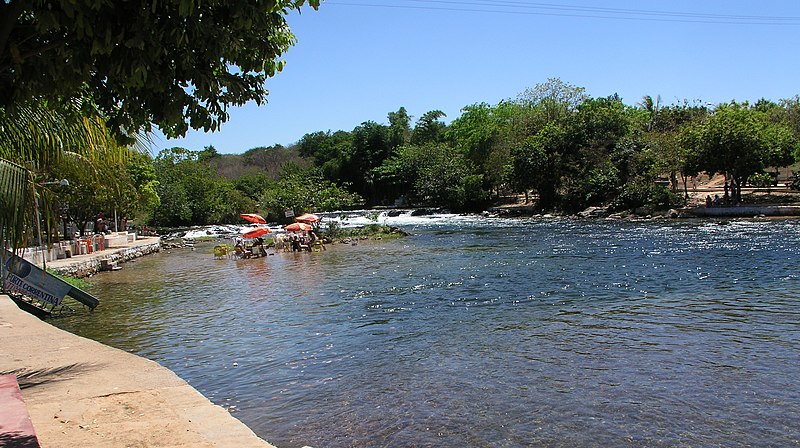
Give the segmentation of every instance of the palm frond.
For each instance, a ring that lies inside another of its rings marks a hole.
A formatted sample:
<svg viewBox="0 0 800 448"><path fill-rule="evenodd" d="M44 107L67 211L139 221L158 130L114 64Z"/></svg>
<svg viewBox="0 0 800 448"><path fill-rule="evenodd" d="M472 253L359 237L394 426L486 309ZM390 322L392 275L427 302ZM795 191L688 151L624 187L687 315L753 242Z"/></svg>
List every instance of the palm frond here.
<svg viewBox="0 0 800 448"><path fill-rule="evenodd" d="M98 168L110 162L125 162L130 154L128 148L119 145L106 126L105 118L85 100L55 101L35 100L25 104L17 104L11 109L0 108L0 245L4 248L16 250L26 245L41 224L44 242L49 244L50 230L56 219L56 197L45 185L50 181L62 179L64 174L57 172L67 166L70 172L93 178L99 175ZM5 250L0 250L0 260L5 261Z"/></svg>

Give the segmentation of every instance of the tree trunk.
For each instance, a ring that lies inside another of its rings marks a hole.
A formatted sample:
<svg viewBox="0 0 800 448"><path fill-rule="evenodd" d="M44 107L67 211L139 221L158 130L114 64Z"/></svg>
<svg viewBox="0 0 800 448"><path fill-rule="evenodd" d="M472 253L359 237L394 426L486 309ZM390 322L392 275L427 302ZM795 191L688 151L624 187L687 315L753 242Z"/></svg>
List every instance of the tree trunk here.
<svg viewBox="0 0 800 448"><path fill-rule="evenodd" d="M682 173L681 172L681 176L683 183L684 195L684 199L687 200L689 199L688 188L688 176L687 176Z"/></svg>
<svg viewBox="0 0 800 448"><path fill-rule="evenodd" d="M730 185L731 193L732 200L735 205L741 202L741 187L743 183L744 178L732 176Z"/></svg>

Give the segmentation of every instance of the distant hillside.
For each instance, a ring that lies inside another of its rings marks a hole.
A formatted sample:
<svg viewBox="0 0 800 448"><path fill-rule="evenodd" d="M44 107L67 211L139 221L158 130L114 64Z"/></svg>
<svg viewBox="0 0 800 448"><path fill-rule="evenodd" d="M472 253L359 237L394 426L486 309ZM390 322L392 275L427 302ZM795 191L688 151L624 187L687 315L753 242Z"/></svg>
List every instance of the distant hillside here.
<svg viewBox="0 0 800 448"><path fill-rule="evenodd" d="M279 180L281 169L288 164L294 164L305 168L312 164L311 160L305 159L300 156L295 146L287 148L279 145L269 147L259 147L251 149L242 154L222 154L211 159L211 164L217 171L221 175L230 181L249 175L261 173L266 173L271 180Z"/></svg>

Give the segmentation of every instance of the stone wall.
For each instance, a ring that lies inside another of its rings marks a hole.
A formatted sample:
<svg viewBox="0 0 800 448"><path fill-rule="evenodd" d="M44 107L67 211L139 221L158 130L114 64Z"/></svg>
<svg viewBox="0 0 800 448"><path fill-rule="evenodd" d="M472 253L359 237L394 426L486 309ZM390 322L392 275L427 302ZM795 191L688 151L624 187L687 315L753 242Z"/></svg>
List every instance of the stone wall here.
<svg viewBox="0 0 800 448"><path fill-rule="evenodd" d="M83 260L78 260L63 266L48 266L53 270L60 275L65 275L80 278L90 276L100 271L103 264L103 260L107 260L106 264L114 264L123 263L127 261L160 251L161 245L160 240L156 240L155 242L124 248L113 250L111 249L104 251L105 253Z"/></svg>

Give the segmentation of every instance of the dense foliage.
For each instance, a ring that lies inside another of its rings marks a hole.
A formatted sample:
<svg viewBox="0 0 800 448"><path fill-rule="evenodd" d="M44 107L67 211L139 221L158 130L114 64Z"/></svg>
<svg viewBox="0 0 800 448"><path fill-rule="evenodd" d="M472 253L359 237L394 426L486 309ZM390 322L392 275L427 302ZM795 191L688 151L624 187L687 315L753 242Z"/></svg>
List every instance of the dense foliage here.
<svg viewBox="0 0 800 448"><path fill-rule="evenodd" d="M268 92L263 82L283 68L283 62L279 58L296 41L285 22L287 10L300 8L305 0L285 0L258 2L238 0L196 2L183 0L105 2L94 0L8 0L0 3L0 108L9 109L32 98L91 98L103 113L112 130L130 133L156 125L167 135L183 135L188 128L214 130L228 118L227 105L242 105L249 101L264 102ZM309 4L317 8L319 1L313 0Z"/></svg>
<svg viewBox="0 0 800 448"><path fill-rule="evenodd" d="M219 155L214 148L205 148L192 162L203 165L204 182L210 182L218 172L251 202L238 202L229 197L229 203L249 206L277 221L286 221L286 212L326 211L364 205L401 205L442 207L455 211L478 211L509 194L522 194L541 209L576 212L593 205L603 205L622 210L645 206L667 207L683 204L688 178L701 172L726 174L733 199L740 199L740 187L750 182L768 186L771 169L791 165L797 157L800 103L797 98L776 103L762 100L754 104L734 102L711 108L698 101L663 106L660 98L645 97L635 106L626 105L617 95L593 99L582 89L553 78L495 106L483 103L465 106L460 116L447 125L441 110L428 111L415 121L404 107L387 114L387 125L368 120L351 130L310 132L289 148L279 146L254 148L241 155ZM160 177L163 208L173 213L202 202L179 195L166 186L186 181L187 173L169 181ZM232 210L223 215L187 213L183 220L169 220L156 213L156 223L185 222L202 223L237 216ZM211 201L206 208L221 207L219 201ZM207 196L216 189L207 186L203 190Z"/></svg>
<svg viewBox="0 0 800 448"><path fill-rule="evenodd" d="M153 212L152 222L159 225L170 226L182 226L194 224L207 224L221 222L231 222L238 218L239 213L254 209L254 202L237 190L211 167L207 160L202 159L203 152L195 152L180 148L172 148L161 151L154 161L158 182L157 192L161 203Z"/></svg>
<svg viewBox="0 0 800 448"><path fill-rule="evenodd" d="M306 0L281 0L265 2L226 0L203 2L184 0L106 2L94 0L6 0L0 3L0 186L0 246L16 249L28 244L50 240L56 217L82 224L94 215L115 210L141 221L159 218L152 211L156 209L168 220L224 219L232 210L251 205L238 202L242 193L223 181L216 186L223 200L206 200L196 191L203 186L163 187L170 198L197 200L188 208L166 216L159 207L161 193L153 160L131 151L155 125L169 136L183 135L189 128L214 130L228 118L227 107L252 101L263 103L268 92L264 82L282 69L284 62L279 59L295 40L284 19L288 11L300 9ZM189 167L169 168L163 159L161 176ZM4 266L5 251L0 251L0 266ZM318 7L319 0L307 0L312 7ZM69 180L68 187L57 179Z"/></svg>
<svg viewBox="0 0 800 448"><path fill-rule="evenodd" d="M460 117L445 125L442 111L425 112L412 129L406 109L388 113L388 126L368 121L350 131L307 133L298 144L300 155L312 159L329 180L346 186L364 197L369 205L390 205L400 200L416 205L442 206L455 210L479 210L506 193L524 193L526 198L535 197L538 207L572 212L593 205L610 205L617 208L635 208L643 205L668 206L681 204L679 177L685 190L688 177L700 172L725 174L738 191L749 179L769 169L791 165L797 153L800 106L797 98L774 103L762 100L755 104L731 103L709 108L699 101L663 106L660 98L645 97L635 106L625 105L617 95L592 99L584 90L553 78L520 94L516 99L503 101L494 106L484 103L465 106ZM668 179L669 187L662 185L661 179Z"/></svg>
<svg viewBox="0 0 800 448"><path fill-rule="evenodd" d="M174 148L163 150L154 161L158 181L157 192L161 203L155 208L149 223L162 226L179 226L221 223L242 223L239 213L261 211L273 221L292 220L286 216L287 209L296 215L312 211L342 209L361 204L361 198L325 179L317 168L309 168L290 162L284 163L279 174L274 179L265 172L247 173L231 182L220 174L218 161L222 157L210 146L202 151L191 151L184 148ZM262 154L261 164L270 166L281 161L292 160L282 148L271 150L272 158ZM249 166L253 162L247 156L239 160L240 165Z"/></svg>

